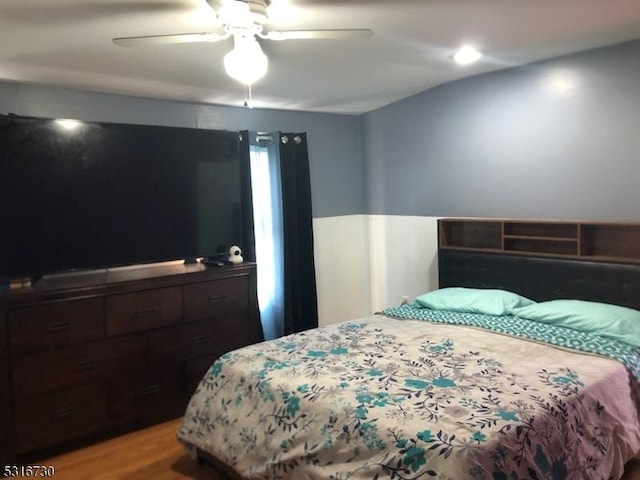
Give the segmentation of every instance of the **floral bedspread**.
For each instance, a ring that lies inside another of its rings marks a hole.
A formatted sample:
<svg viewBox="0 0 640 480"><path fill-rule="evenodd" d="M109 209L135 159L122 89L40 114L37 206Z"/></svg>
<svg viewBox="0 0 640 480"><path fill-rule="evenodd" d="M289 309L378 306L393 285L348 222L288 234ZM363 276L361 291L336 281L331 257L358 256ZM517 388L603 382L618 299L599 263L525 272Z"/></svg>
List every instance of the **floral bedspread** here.
<svg viewBox="0 0 640 480"><path fill-rule="evenodd" d="M195 446L212 454L246 478L306 480L315 479L476 479L499 480L534 479L612 479L621 477L625 462L640 450L638 382L620 360L573 351L468 325L468 321L440 323L375 315L369 318L328 326L239 349L222 356L206 373L191 400L177 437L188 446Z"/></svg>

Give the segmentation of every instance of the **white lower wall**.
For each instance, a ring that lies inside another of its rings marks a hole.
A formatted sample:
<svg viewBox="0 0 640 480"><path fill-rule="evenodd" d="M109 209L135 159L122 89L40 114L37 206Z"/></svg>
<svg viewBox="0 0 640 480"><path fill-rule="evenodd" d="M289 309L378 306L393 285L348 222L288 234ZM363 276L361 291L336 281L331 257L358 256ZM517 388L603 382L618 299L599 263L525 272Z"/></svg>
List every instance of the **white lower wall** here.
<svg viewBox="0 0 640 480"><path fill-rule="evenodd" d="M400 304L405 296L411 301L418 295L437 288L438 284L437 253L437 217L380 215L368 215L371 294L371 311L377 311L392 306Z"/></svg>
<svg viewBox="0 0 640 480"><path fill-rule="evenodd" d="M384 308L399 304L406 295L411 301L415 296L437 288L437 218L431 217L381 215L348 215L338 217L318 218L313 221L319 324L324 325L365 316Z"/></svg>
<svg viewBox="0 0 640 480"><path fill-rule="evenodd" d="M368 244L366 224L368 219L363 215L347 215L345 216L319 218L313 219L314 239L314 249L318 302L319 326L366 316L370 313L369 287Z"/></svg>

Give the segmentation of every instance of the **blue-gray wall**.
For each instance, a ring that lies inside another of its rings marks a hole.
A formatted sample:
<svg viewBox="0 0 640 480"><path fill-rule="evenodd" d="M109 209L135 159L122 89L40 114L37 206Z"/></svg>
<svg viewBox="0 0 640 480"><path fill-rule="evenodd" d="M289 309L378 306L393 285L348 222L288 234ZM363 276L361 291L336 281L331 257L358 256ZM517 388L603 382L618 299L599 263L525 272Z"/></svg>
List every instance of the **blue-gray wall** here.
<svg viewBox="0 0 640 480"><path fill-rule="evenodd" d="M640 39L610 47L593 50L530 65L476 76L436 87L363 116L363 148L367 180L368 213L437 216L470 216L607 220L640 220Z"/></svg>
<svg viewBox="0 0 640 480"><path fill-rule="evenodd" d="M365 194L361 145L361 117L356 115L340 115L214 106L94 93L68 89L4 82L0 82L0 113L9 113L50 118L75 118L87 121L97 121L207 128L225 130L282 131L307 132L310 159L313 212L314 217L327 217L359 213L365 210Z"/></svg>

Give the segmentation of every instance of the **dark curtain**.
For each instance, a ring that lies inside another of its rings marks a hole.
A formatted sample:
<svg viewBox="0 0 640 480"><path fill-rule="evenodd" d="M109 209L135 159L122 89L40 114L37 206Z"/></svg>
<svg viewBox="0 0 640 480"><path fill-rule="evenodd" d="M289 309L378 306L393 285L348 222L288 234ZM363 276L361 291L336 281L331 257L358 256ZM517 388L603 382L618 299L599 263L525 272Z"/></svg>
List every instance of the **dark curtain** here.
<svg viewBox="0 0 640 480"><path fill-rule="evenodd" d="M250 161L250 139L248 131L243 131L239 133L240 152L242 193L240 209L242 240L241 248L243 252L243 259L247 261L256 262L255 247L254 220L253 216Z"/></svg>
<svg viewBox="0 0 640 480"><path fill-rule="evenodd" d="M306 133L281 133L280 138L280 169L283 204L284 254L284 296L285 308L284 333L288 334L318 327L317 300L315 274L309 158L308 154Z"/></svg>

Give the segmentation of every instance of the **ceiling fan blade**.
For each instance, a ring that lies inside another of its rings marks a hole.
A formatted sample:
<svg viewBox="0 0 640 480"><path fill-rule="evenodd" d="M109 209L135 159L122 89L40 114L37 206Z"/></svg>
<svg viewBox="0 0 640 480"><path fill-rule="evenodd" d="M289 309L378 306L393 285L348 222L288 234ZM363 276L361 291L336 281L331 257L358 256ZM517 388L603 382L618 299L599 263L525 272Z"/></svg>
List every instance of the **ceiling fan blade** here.
<svg viewBox="0 0 640 480"><path fill-rule="evenodd" d="M223 34L211 33L198 33L176 34L149 36L127 37L113 38L114 45L129 47L138 46L149 46L175 44L186 43L209 42L216 42L231 37L229 32Z"/></svg>
<svg viewBox="0 0 640 480"><path fill-rule="evenodd" d="M358 38L365 38L373 35L373 31L369 29L322 29L320 30L293 30L273 31L263 34L259 34L259 36L266 39L275 40L304 39L335 39Z"/></svg>

